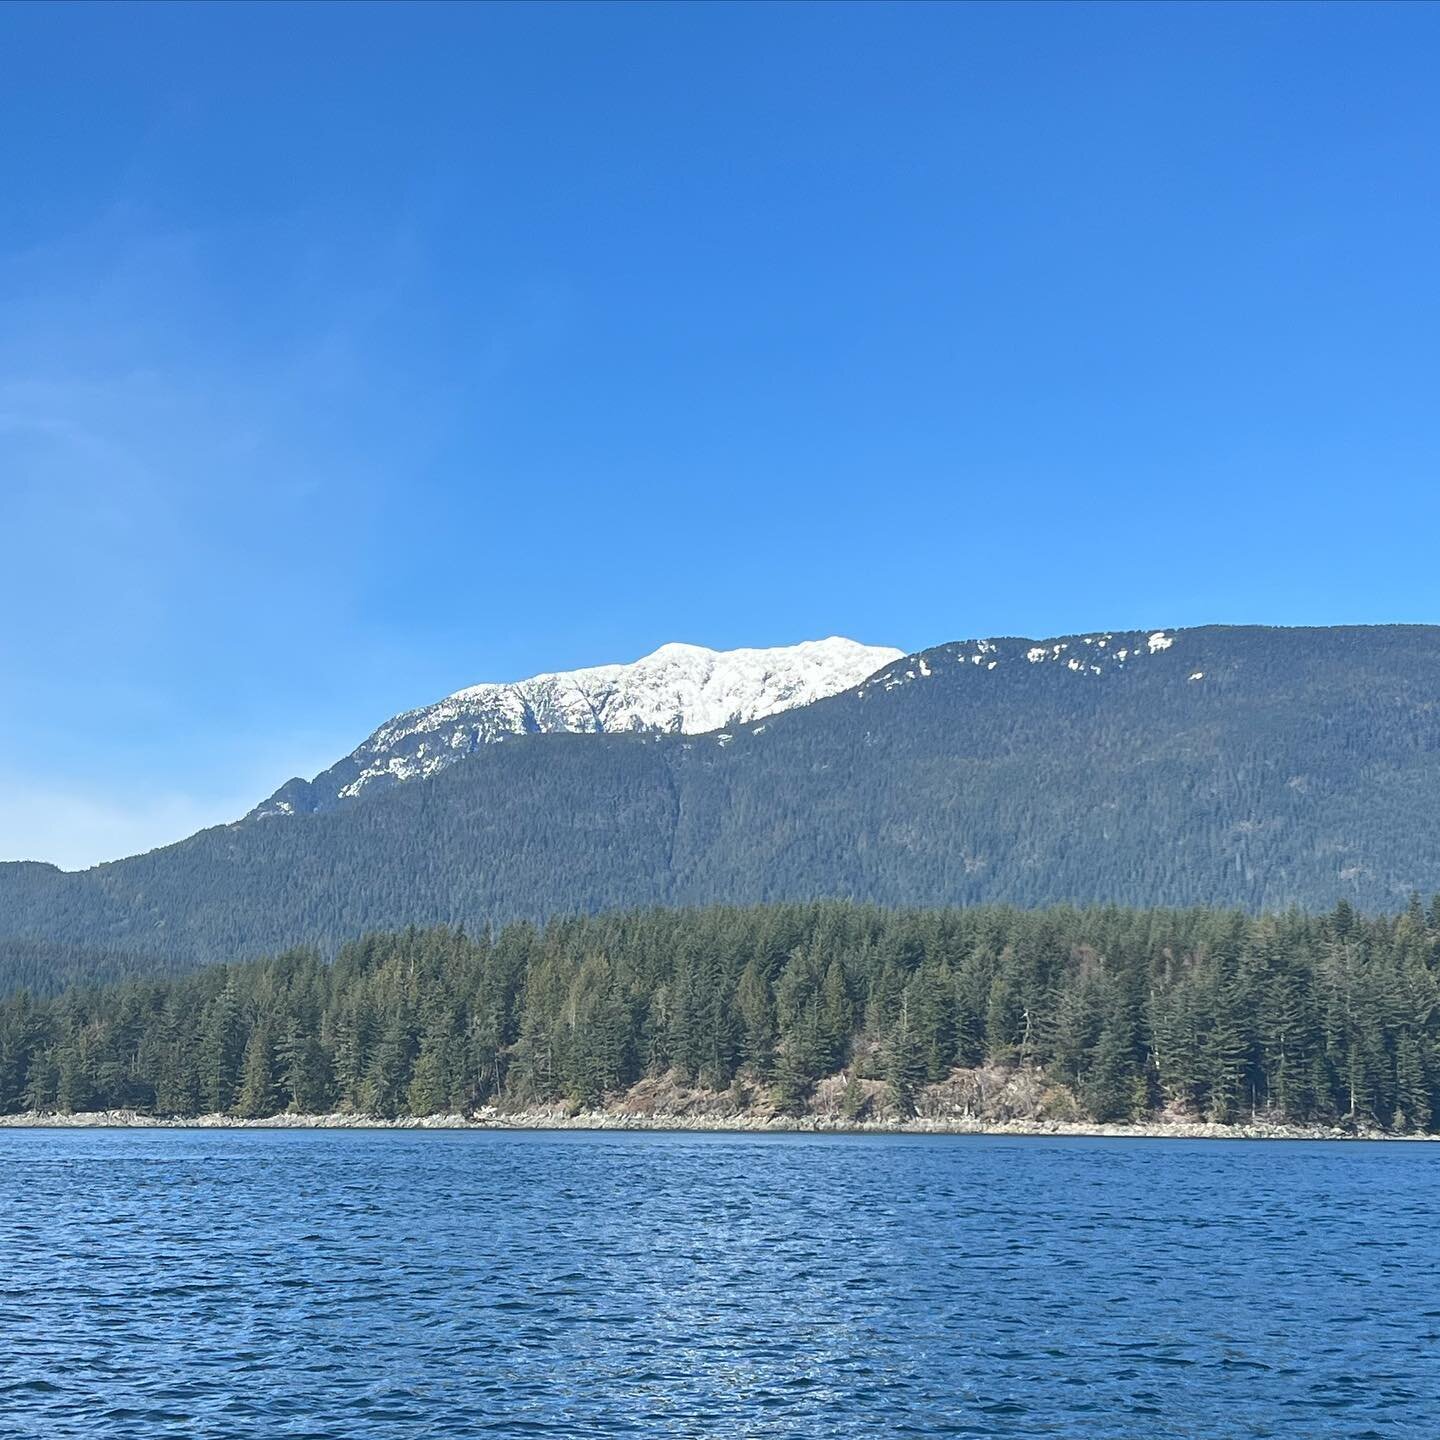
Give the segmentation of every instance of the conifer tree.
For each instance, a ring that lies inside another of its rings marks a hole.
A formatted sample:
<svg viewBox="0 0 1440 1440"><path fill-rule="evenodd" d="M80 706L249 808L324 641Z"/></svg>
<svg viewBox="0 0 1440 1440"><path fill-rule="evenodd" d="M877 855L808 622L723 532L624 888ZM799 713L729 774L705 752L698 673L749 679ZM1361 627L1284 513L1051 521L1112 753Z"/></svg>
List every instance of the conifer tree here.
<svg viewBox="0 0 1440 1440"><path fill-rule="evenodd" d="M777 1028L772 993L760 957L752 957L742 972L737 990L737 1006L740 1011L743 1059L755 1075L762 1080L769 1078L773 1072L777 1039Z"/></svg>
<svg viewBox="0 0 1440 1440"><path fill-rule="evenodd" d="M826 967L821 987L819 1020L820 1062L823 1069L833 1071L843 1064L854 1025L854 1020L848 986L843 966L838 956L832 956Z"/></svg>
<svg viewBox="0 0 1440 1440"><path fill-rule="evenodd" d="M84 1111L93 1107L94 1088L84 1049L78 1039L61 1046L58 1058L58 1077L56 1085L56 1103L59 1110L68 1113Z"/></svg>
<svg viewBox="0 0 1440 1440"><path fill-rule="evenodd" d="M1099 1122L1128 1120L1133 1118L1137 1097L1137 1073L1133 1063L1132 1044L1123 1020L1110 1015L1103 1024L1090 1058L1083 1085L1085 1103L1092 1118Z"/></svg>
<svg viewBox="0 0 1440 1440"><path fill-rule="evenodd" d="M275 1114L279 1108L277 1096L275 1058L271 1024L266 1018L257 1023L248 1037L243 1057L239 1094L235 1104L235 1113L242 1118L264 1118Z"/></svg>
<svg viewBox="0 0 1440 1440"><path fill-rule="evenodd" d="M1424 1131L1429 1129L1432 1117L1430 1087L1423 1052L1414 1035L1406 1032L1398 1040L1396 1054L1396 1109L1393 1121L1394 1129L1406 1131Z"/></svg>
<svg viewBox="0 0 1440 1440"><path fill-rule="evenodd" d="M236 1094L243 1043L234 979L226 973L222 987L207 1008L198 1050L198 1078L201 1102L209 1113L218 1113L230 1110Z"/></svg>
<svg viewBox="0 0 1440 1440"><path fill-rule="evenodd" d="M420 1117L439 1113L448 1107L450 1098L449 1055L449 1037L439 1030L431 1029L422 1037L407 1091L406 1112Z"/></svg>
<svg viewBox="0 0 1440 1440"><path fill-rule="evenodd" d="M901 1013L886 1050L884 1065L884 1074L889 1102L901 1117L911 1117L915 1112L916 1093L926 1078L926 1062L919 1035L910 1022L908 1000L902 1000Z"/></svg>

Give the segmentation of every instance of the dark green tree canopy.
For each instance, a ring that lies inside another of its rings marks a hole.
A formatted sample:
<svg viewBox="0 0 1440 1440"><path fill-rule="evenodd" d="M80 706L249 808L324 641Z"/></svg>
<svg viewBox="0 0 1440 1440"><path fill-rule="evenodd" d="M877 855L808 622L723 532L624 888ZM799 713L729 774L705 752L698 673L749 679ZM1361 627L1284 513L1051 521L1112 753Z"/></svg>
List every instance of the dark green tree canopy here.
<svg viewBox="0 0 1440 1440"><path fill-rule="evenodd" d="M0 1003L0 1111L118 1108L181 1116L220 1111L247 1116L340 1109L385 1116L458 1112L486 1105L597 1105L658 1077L717 1093L735 1086L780 1110L803 1110L819 1083L843 1075L848 1115L882 1102L905 1115L961 1066L1040 1074L1093 1118L1124 1121L1162 1110L1226 1122L1252 1116L1428 1131L1440 1113L1440 929L1435 908L1413 903L1395 917L1363 917L1351 907L1257 919L1227 910L1005 909L916 910L824 903L623 912L475 933L441 927L373 935L342 948L332 963L312 948L168 979L130 980L39 998L23 991Z"/></svg>

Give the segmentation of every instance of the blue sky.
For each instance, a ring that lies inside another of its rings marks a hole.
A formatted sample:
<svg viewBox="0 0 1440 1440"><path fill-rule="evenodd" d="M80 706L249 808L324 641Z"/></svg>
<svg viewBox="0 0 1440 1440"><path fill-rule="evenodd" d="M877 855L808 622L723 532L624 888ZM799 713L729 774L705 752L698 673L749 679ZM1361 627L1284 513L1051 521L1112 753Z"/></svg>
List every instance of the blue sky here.
<svg viewBox="0 0 1440 1440"><path fill-rule="evenodd" d="M4 7L0 27L0 857L92 864L234 816L289 775L321 769L391 713L473 682L640 655L671 638L725 647L841 633L912 649L964 636L1204 623L1440 621L1440 167L1440 8L1420 6L711 6Z"/></svg>

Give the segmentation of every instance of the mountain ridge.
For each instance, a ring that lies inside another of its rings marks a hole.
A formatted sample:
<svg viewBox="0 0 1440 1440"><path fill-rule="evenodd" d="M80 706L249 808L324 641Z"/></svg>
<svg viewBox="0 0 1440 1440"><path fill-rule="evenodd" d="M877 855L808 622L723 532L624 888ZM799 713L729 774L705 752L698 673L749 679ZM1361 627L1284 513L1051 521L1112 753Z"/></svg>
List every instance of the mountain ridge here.
<svg viewBox="0 0 1440 1440"><path fill-rule="evenodd" d="M517 681L470 685L430 704L406 711L379 725L361 745L312 780L294 777L244 817L257 820L313 812L400 783L426 778L468 757L483 745L531 734L704 733L766 717L846 690L905 653L895 647L867 646L838 635L788 646L718 650L673 641L634 662L542 673Z"/></svg>
<svg viewBox="0 0 1440 1440"><path fill-rule="evenodd" d="M467 925L641 906L851 898L889 905L1224 904L1255 912L1329 908L1339 899L1379 912L1440 885L1440 626L1311 628L1209 627L1110 634L1104 651L1127 659L1071 665L1104 635L956 642L903 657L853 689L720 734L532 734L487 747L427 779L293 820L220 826L155 852L72 875L35 866L0 871L0 935L198 963L313 943L327 950L366 931L434 922Z"/></svg>

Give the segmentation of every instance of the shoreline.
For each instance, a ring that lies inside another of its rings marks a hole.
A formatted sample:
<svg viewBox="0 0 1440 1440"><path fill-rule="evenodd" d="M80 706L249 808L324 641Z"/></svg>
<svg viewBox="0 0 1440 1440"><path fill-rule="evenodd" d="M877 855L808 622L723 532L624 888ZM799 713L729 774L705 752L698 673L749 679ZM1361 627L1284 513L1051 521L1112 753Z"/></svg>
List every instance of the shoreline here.
<svg viewBox="0 0 1440 1440"><path fill-rule="evenodd" d="M1187 1140L1421 1142L1440 1140L1438 1134L1403 1134L1328 1126L1299 1126L1259 1120L1230 1125L1200 1121L1147 1121L1127 1124L1018 1119L1001 1121L958 1117L848 1121L839 1116L707 1115L665 1115L586 1110L573 1115L541 1110L509 1112L484 1109L473 1114L385 1117L338 1112L320 1115L287 1113L251 1120L219 1113L179 1118L116 1110L85 1112L28 1112L0 1117L0 1129L324 1130L562 1131L654 1132L743 1134L930 1135L1049 1138L1110 1138Z"/></svg>

